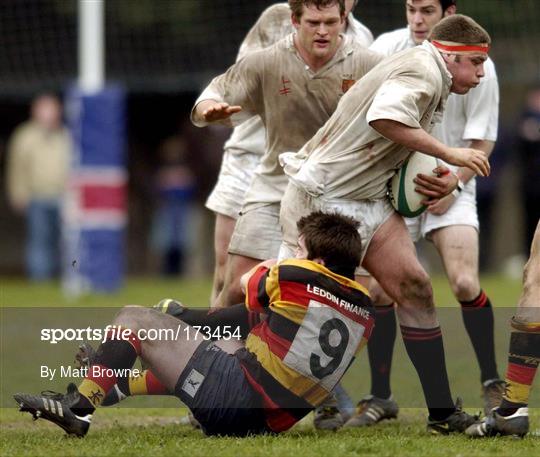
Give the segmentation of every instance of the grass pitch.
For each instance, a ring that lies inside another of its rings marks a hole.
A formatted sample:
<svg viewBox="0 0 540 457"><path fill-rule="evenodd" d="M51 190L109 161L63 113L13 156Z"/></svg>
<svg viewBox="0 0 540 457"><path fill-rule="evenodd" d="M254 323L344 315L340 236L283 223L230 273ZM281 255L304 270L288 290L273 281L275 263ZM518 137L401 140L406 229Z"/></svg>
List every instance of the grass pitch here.
<svg viewBox="0 0 540 457"><path fill-rule="evenodd" d="M62 430L43 420L32 422L30 415L20 413L11 406L13 392L30 388L36 391L53 387L62 392L66 379L53 386L44 385L34 371L33 356L59 357L73 352L76 343L52 348L33 340L34 334L25 339L23 330L10 326L13 310L9 307L25 307L40 325L41 316L37 307L78 307L87 310L95 308L96 314L107 316L107 308L130 304L151 305L166 297L175 297L192 306L206 306L210 288L210 281L168 281L153 279L131 279L120 293L112 295L94 295L71 300L64 297L57 284L33 285L20 281L0 279L0 320L2 324L0 390L0 456L21 455L35 456L110 455L118 456L139 455L181 456L218 455L222 457L306 455L441 456L537 456L540 448L540 398L537 379L531 402L531 433L524 439L502 438L471 440L463 436L431 437L425 431L425 411L419 383L398 336L392 374L394 395L402 408L397 421L383 422L380 426L359 430L343 430L336 433L314 431L310 416L284 435L241 439L225 438L203 438L199 432L178 424L178 419L186 412L175 398L161 397L128 399L121 408L101 409L95 416L91 430L85 439L66 438ZM462 395L469 412L478 411L481 405L479 395L478 368L456 307L444 278L434 278L434 288L444 335L449 374L454 395ZM512 314L520 289L520 282L506 280L500 277L485 277L481 282L496 307L497 351L500 372L504 375L509 332L506 318ZM344 384L356 401L369 391L369 372L365 352L354 364L344 380ZM57 322L59 327L66 327L69 322Z"/></svg>

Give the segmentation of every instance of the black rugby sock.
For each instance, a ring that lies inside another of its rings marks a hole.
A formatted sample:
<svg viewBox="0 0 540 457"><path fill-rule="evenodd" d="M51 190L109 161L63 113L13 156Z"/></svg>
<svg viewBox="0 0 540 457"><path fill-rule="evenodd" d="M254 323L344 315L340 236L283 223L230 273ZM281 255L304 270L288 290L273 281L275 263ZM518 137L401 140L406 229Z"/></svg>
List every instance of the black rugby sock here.
<svg viewBox="0 0 540 457"><path fill-rule="evenodd" d="M429 413L430 418L434 420L444 420L456 410L451 396L446 368L443 341L441 331L439 326L429 329L400 326L403 339L407 352L418 374L422 387Z"/></svg>
<svg viewBox="0 0 540 457"><path fill-rule="evenodd" d="M495 354L494 333L494 317L493 310L489 298L482 290L478 296L473 301L460 301L463 319L465 327L471 341L481 372L481 382L492 379L499 378L497 367Z"/></svg>
<svg viewBox="0 0 540 457"><path fill-rule="evenodd" d="M389 305L375 307L376 324L368 343L368 352L371 374L371 394L379 398L387 399L391 396L390 377L393 353L397 330L396 329L396 317L393 303Z"/></svg>

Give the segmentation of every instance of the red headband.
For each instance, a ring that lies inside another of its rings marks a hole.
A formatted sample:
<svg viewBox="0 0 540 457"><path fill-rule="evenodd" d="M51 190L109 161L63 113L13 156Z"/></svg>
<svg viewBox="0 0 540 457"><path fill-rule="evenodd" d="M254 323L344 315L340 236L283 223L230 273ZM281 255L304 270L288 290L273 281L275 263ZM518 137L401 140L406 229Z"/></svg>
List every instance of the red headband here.
<svg viewBox="0 0 540 457"><path fill-rule="evenodd" d="M479 52L487 54L489 50L489 45L485 44L469 45L460 43L448 42L441 42L434 40L430 42L436 47L441 50L446 51L452 53L460 53Z"/></svg>

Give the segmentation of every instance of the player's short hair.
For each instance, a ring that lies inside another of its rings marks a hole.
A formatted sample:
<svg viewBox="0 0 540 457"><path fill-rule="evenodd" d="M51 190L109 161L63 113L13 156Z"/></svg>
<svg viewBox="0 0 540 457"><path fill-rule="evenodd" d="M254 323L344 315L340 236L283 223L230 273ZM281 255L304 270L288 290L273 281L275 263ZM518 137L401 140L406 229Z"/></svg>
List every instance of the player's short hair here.
<svg viewBox="0 0 540 457"><path fill-rule="evenodd" d="M475 21L471 18L467 16L459 14L455 14L444 18L434 26L429 36L429 40L456 42L466 44L491 44L491 38L487 31Z"/></svg>
<svg viewBox="0 0 540 457"><path fill-rule="evenodd" d="M303 237L307 252L308 259L314 259L319 258L323 260L327 268L336 273L353 279L355 269L360 264L362 243L358 232L359 222L351 217L339 214L316 211L300 219L297 223L299 235Z"/></svg>
<svg viewBox="0 0 540 457"><path fill-rule="evenodd" d="M439 0L443 12L444 12L451 6L456 5L456 0Z"/></svg>
<svg viewBox="0 0 540 457"><path fill-rule="evenodd" d="M340 15L343 17L345 13L345 5L344 0L288 0L289 6L296 20L299 21L303 13L303 6L309 7L313 6L319 9L332 6L335 4L339 5Z"/></svg>

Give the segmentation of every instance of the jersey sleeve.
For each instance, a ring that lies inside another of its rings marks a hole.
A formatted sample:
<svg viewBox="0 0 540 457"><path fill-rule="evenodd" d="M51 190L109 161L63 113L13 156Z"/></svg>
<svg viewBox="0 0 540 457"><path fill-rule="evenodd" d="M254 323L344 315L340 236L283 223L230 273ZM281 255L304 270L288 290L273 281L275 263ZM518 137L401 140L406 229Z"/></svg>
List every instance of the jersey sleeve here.
<svg viewBox="0 0 540 457"><path fill-rule="evenodd" d="M464 100L464 112L466 119L462 140L483 140L496 141L498 130L499 102L499 88L496 74L494 68L486 71L486 75L477 87L469 91Z"/></svg>
<svg viewBox="0 0 540 457"><path fill-rule="evenodd" d="M257 111L261 103L261 83L260 78L264 71L264 62L263 56L257 52L248 55L243 59L232 66L223 74L214 78L197 99L192 109L191 118L193 124L200 127L206 125L205 123L199 123L194 121L193 113L197 105L204 100L214 100L218 102L225 102L231 105L238 105L242 107L242 111L231 116L233 127L240 124L254 115L259 114Z"/></svg>
<svg viewBox="0 0 540 457"><path fill-rule="evenodd" d="M404 73L398 74L390 78L380 86L368 111L366 117L367 122L370 123L376 120L385 119L396 121L413 128L421 128L420 121L430 104L436 90L429 78L423 79L420 73L415 72L413 73Z"/></svg>
<svg viewBox="0 0 540 457"><path fill-rule="evenodd" d="M395 52L391 42L386 34L383 34L373 41L369 47L369 49L382 55L386 56L390 56Z"/></svg>
<svg viewBox="0 0 540 457"><path fill-rule="evenodd" d="M264 266L259 266L254 269L249 278L247 283L246 292L245 303L248 310L256 312L265 312L265 310L270 304L270 298L267 292L267 284L270 280L270 275L271 269Z"/></svg>

